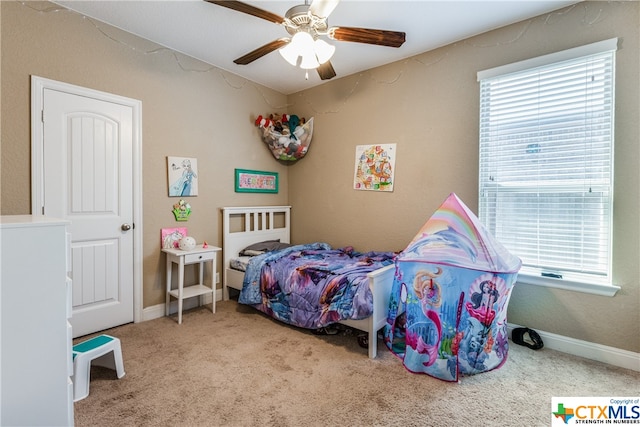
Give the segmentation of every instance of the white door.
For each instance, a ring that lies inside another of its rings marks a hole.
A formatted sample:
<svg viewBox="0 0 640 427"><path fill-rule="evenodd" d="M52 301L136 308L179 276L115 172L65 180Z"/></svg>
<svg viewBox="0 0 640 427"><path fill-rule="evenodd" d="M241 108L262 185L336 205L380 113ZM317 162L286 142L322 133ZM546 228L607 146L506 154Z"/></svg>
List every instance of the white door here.
<svg viewBox="0 0 640 427"><path fill-rule="evenodd" d="M72 297L73 313L71 320L74 338L80 336L134 321L134 281L133 184L133 112L130 106L56 90L44 88L43 95L43 214L70 220L73 293Z"/></svg>

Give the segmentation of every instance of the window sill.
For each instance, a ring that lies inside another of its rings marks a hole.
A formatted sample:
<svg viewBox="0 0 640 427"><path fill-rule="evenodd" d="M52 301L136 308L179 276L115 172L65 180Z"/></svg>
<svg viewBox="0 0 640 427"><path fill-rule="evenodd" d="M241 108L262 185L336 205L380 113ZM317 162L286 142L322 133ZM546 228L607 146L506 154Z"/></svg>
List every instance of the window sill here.
<svg viewBox="0 0 640 427"><path fill-rule="evenodd" d="M564 279L557 279L546 277L541 277L524 274L518 274L517 283L561 289L598 295L611 297L615 295L620 288L619 286L613 285L606 285L571 281Z"/></svg>

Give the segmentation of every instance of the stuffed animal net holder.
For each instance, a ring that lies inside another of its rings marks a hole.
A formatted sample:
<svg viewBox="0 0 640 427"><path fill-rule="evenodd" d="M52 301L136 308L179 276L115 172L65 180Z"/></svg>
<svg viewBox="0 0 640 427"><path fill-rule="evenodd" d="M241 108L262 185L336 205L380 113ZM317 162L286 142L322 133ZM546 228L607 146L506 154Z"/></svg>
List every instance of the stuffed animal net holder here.
<svg viewBox="0 0 640 427"><path fill-rule="evenodd" d="M270 119L265 119L260 116L256 121L256 125L260 127L261 136L263 141L269 148L274 157L278 160L293 162L303 158L306 154L312 139L313 131L313 117L303 123L295 116L285 116L286 120L281 124Z"/></svg>

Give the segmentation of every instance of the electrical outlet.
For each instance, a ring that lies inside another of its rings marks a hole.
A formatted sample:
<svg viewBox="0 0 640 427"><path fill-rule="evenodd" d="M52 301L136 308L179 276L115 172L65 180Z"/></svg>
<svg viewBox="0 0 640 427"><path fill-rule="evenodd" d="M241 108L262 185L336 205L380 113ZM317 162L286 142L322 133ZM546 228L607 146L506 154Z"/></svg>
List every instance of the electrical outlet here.
<svg viewBox="0 0 640 427"><path fill-rule="evenodd" d="M216 284L219 283L220 283L220 273L216 272L215 279Z"/></svg>

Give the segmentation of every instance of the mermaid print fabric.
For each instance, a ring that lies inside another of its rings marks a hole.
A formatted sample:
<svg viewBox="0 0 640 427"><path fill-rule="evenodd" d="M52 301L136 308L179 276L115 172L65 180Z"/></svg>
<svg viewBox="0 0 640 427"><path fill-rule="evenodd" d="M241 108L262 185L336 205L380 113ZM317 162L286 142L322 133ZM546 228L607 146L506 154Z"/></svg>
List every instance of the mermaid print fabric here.
<svg viewBox="0 0 640 427"><path fill-rule="evenodd" d="M387 346L404 364L408 371L427 374L446 381L457 381L460 375L472 375L498 368L506 361L508 348L506 311L508 303L521 263L520 259L512 255L490 235L478 219L453 192L422 228L405 250L398 255L395 261L396 269L384 339Z"/></svg>

